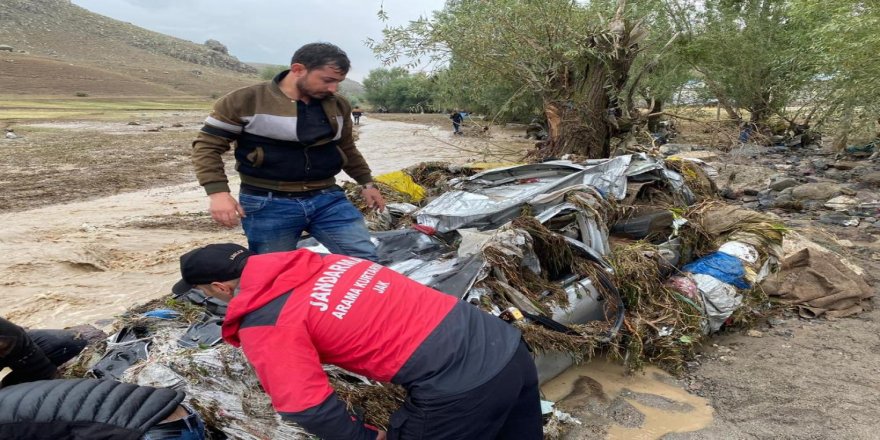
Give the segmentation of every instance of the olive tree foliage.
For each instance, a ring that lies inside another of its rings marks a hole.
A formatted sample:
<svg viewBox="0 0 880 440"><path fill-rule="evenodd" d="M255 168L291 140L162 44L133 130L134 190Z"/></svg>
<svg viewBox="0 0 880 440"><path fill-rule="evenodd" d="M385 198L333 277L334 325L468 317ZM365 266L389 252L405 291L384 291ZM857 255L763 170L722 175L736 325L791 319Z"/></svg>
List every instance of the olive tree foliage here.
<svg viewBox="0 0 880 440"><path fill-rule="evenodd" d="M423 73L411 73L402 67L388 69L381 68L371 70L363 82L365 93L364 98L376 109L381 108L393 112L415 112L434 111L433 97L435 88L433 79Z"/></svg>
<svg viewBox="0 0 880 440"><path fill-rule="evenodd" d="M543 113L540 97L519 83L488 75L482 76L474 75L475 68L465 61L457 60L436 73L435 103L444 110L465 110L471 113L486 115L494 122L529 122L537 115Z"/></svg>
<svg viewBox="0 0 880 440"><path fill-rule="evenodd" d="M513 94L500 107L521 102L519 98L538 103L547 122L549 138L543 155L574 153L596 158L609 156L613 137L625 136L631 128L635 114L631 90L639 85L630 79L632 64L642 52L648 35L647 28L625 1L525 0L450 0L442 10L404 26L387 28L381 41L368 41L376 54L390 64L404 59L450 66L449 79L463 87L486 87L492 83Z"/></svg>
<svg viewBox="0 0 880 440"><path fill-rule="evenodd" d="M880 116L880 34L880 5L875 1L830 0L820 2L806 0L792 0L795 19L813 24L815 30L809 35L810 52L816 54L820 75L808 91L818 104L807 115L807 120L815 114L817 126L827 125L835 131L835 147L842 148L846 145L852 133L860 133L861 142L876 135L877 124Z"/></svg>
<svg viewBox="0 0 880 440"><path fill-rule="evenodd" d="M790 0L670 0L665 3L669 13L684 36L683 55L711 95L715 96L730 118L738 122L748 121L758 127L764 127L771 115L784 115L784 111L816 77L819 71L817 60L809 41L814 23L793 19L794 6Z"/></svg>
<svg viewBox="0 0 880 440"><path fill-rule="evenodd" d="M673 17L668 14L661 1L643 1L636 4L635 15L639 16L651 29L644 45L645 49L642 56L636 58L632 67L633 75L631 74L628 100L642 100L647 111L647 126L649 133L658 131L658 124L662 116L662 112L668 104L672 103L676 95L679 95L686 83L693 80L695 76L690 65L683 56L686 42L676 28Z"/></svg>

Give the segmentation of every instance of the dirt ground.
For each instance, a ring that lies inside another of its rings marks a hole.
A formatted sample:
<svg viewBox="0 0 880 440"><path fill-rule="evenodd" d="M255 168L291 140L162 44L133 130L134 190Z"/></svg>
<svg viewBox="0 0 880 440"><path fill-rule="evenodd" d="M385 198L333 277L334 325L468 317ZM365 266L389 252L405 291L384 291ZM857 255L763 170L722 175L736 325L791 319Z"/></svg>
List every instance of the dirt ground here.
<svg viewBox="0 0 880 440"><path fill-rule="evenodd" d="M0 209L4 227L0 234L0 284L4 289L0 315L27 326L61 327L85 323L108 324L113 316L134 305L166 295L177 278L177 257L186 250L209 242L230 241L245 243L240 228L229 230L215 226L205 212L207 200L188 166L189 144L206 113L195 111L138 113L129 120L67 120L12 123L18 139L0 139ZM772 318L750 334L734 332L715 337L680 379L653 369L629 377L601 360L571 369L551 387L545 387L545 395L560 400L559 406L582 420L564 439L636 438L695 439L773 439L877 438L880 431L880 311L876 309L851 319L808 321L786 312ZM491 128L487 137L476 128L464 136L451 136L451 126L443 115L365 115L359 128L359 144L376 175L427 160L511 161L531 145L517 128ZM855 263L868 265L867 279L875 282L867 256L852 251ZM833 245L835 230L823 229ZM809 220L800 227L815 227Z"/></svg>
<svg viewBox="0 0 880 440"><path fill-rule="evenodd" d="M23 325L61 327L83 323L104 322L134 304L166 295L176 278L178 256L187 249L207 243L225 241L244 242L240 227L229 230L214 225L206 212L207 199L195 180L189 161L190 144L208 111L146 111L120 117L3 122L4 127L13 129L18 139L0 139L0 146L6 153L0 164L0 220L6 225L0 233L0 251L9 257L0 262L0 284L6 288L0 314ZM515 161L529 143L500 128L480 137L452 137L451 130L432 123L409 123L364 117L358 129L359 146L376 175L404 168L422 161ZM228 174L234 176L231 157L227 158Z"/></svg>

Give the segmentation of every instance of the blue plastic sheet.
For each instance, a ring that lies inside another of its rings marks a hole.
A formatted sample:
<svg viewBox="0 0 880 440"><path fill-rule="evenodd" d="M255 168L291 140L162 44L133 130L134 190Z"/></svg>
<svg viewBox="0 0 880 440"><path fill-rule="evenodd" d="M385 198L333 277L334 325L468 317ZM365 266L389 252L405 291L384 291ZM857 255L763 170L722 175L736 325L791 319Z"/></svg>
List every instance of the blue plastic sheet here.
<svg viewBox="0 0 880 440"><path fill-rule="evenodd" d="M732 285L737 288L742 289L746 289L751 286L745 279L745 269L741 260L734 256L719 252L714 252L684 266L683 271L692 273L708 275L713 277L722 282Z"/></svg>

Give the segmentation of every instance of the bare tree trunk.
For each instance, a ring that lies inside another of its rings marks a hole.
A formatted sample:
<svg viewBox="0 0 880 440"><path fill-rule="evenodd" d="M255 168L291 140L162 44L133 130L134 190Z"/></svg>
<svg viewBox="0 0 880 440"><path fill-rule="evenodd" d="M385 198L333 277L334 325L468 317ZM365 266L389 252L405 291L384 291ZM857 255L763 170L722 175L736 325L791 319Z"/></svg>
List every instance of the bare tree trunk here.
<svg viewBox="0 0 880 440"><path fill-rule="evenodd" d="M763 129L767 127L767 120L772 113L769 105L770 95L770 91L762 91L760 96L749 109L750 113L750 123L761 131Z"/></svg>
<svg viewBox="0 0 880 440"><path fill-rule="evenodd" d="M640 23L627 23L624 17L626 0L618 0L618 8L615 16L603 34L589 36L584 46L590 48L579 55L584 63L576 63L584 67L576 71L563 68L551 75L550 86L545 89L554 91L543 98L544 111L548 122L548 142L538 154L546 158L571 153L591 158L605 158L610 156L611 137L630 130L632 125L631 110L624 87L627 83L632 63L638 53L638 44L648 35Z"/></svg>
<svg viewBox="0 0 880 440"><path fill-rule="evenodd" d="M592 158L604 158L610 156L609 129L607 120L603 117L605 112L605 103L595 103L578 108L571 106L570 102L552 101L546 101L544 105L545 115L548 122L548 145L545 152L545 156L559 156L570 153ZM599 95L593 97L600 101L605 95Z"/></svg>
<svg viewBox="0 0 880 440"><path fill-rule="evenodd" d="M852 130L853 114L853 108L851 105L847 105L844 109L840 129L836 135L833 144L833 149L836 151L841 151L846 148L848 141L848 137Z"/></svg>
<svg viewBox="0 0 880 440"><path fill-rule="evenodd" d="M647 122L648 131L652 133L657 133L660 129L659 125L664 101L656 98L652 102L652 107L651 107Z"/></svg>

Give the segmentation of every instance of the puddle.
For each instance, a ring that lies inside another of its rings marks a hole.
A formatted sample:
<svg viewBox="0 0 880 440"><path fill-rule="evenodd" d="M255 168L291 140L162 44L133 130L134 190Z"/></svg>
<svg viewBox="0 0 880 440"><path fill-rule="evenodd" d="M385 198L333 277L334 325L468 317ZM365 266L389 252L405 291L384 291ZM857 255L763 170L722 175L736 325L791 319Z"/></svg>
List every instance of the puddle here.
<svg viewBox="0 0 880 440"><path fill-rule="evenodd" d="M592 416L587 408L604 407L606 412L611 412L623 402L641 414L633 424L613 415L608 418L611 422L607 429L607 440L635 439L640 440L658 439L667 434L689 432L709 427L713 419L713 409L706 399L691 394L676 384L675 378L656 367L646 367L644 371L633 375L625 375L623 366L602 359L598 359L585 364L572 367L542 386L545 399L556 402L564 410L581 419ZM589 412L583 414L576 413L582 408Z"/></svg>

